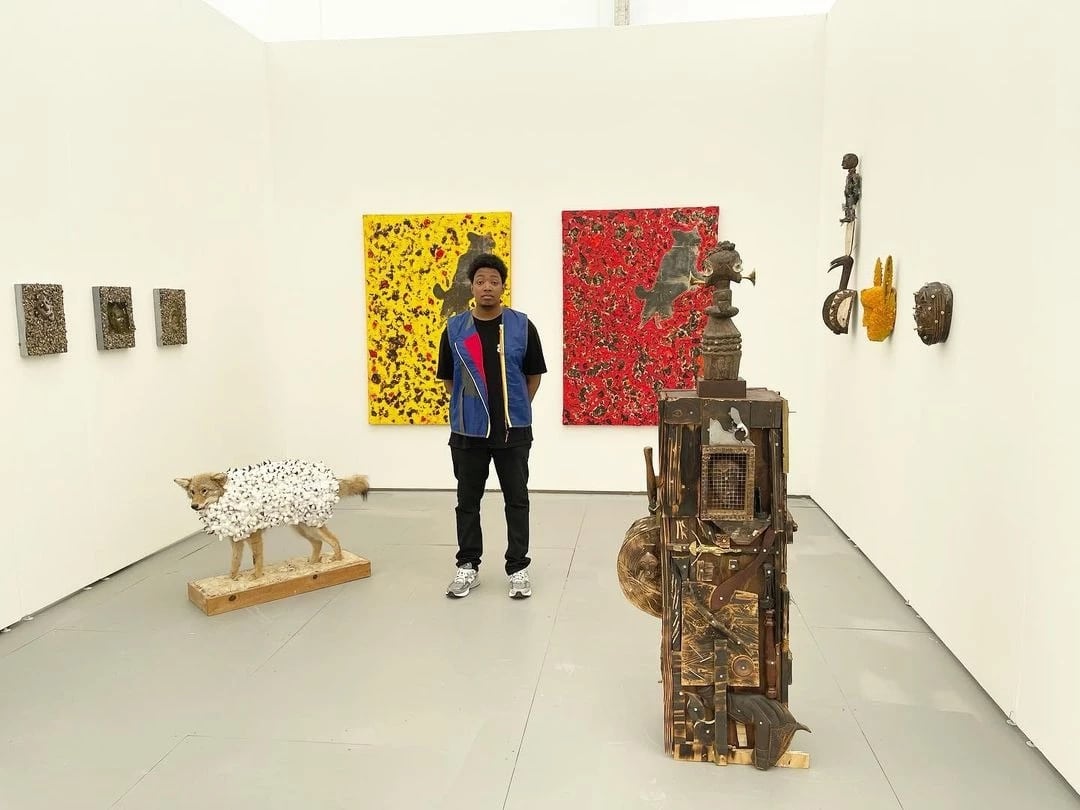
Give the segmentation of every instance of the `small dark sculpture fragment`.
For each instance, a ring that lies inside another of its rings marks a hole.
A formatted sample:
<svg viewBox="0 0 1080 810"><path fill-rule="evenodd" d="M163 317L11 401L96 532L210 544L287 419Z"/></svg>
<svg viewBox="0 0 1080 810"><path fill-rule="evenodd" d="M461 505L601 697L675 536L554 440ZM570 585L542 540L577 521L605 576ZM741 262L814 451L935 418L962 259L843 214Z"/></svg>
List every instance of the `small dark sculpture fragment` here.
<svg viewBox="0 0 1080 810"><path fill-rule="evenodd" d="M840 224L853 223L856 217L856 208L861 198L861 177L857 171L859 160L858 156L852 153L847 153L842 160L842 168L847 171L844 194L845 200L843 209L844 217L840 220Z"/></svg>
<svg viewBox="0 0 1080 810"><path fill-rule="evenodd" d="M637 285L634 290L635 296L644 302L640 322L642 326L655 317L658 321L673 316L673 304L676 299L690 289L694 276L702 237L696 230L684 231L676 230L672 232L673 244L662 257L653 286L647 290L643 285Z"/></svg>
<svg viewBox="0 0 1080 810"><path fill-rule="evenodd" d="M444 320L468 309L472 296L472 289L468 274L468 269L472 260L481 254L491 252L494 247L494 238L487 234L480 234L469 232L467 236L469 243L467 251L459 257L451 285L445 289L437 282L433 287L432 293L435 298L442 301L441 316Z"/></svg>
<svg viewBox="0 0 1080 810"><path fill-rule="evenodd" d="M949 285L939 282L932 282L925 285L914 294L915 303L914 314L916 332L924 344L929 345L945 342L949 336L953 306L953 292Z"/></svg>
<svg viewBox="0 0 1080 810"><path fill-rule="evenodd" d="M155 321L157 340L158 346L186 345L188 341L186 310L186 292L182 289L154 289Z"/></svg>
<svg viewBox="0 0 1080 810"><path fill-rule="evenodd" d="M20 354L25 357L64 353L68 351L66 324L62 286L55 284L15 284L16 310L20 341Z"/></svg>
<svg viewBox="0 0 1080 810"><path fill-rule="evenodd" d="M92 293L95 315L95 329L98 348L102 351L135 347L135 328L130 287L97 286L92 288Z"/></svg>

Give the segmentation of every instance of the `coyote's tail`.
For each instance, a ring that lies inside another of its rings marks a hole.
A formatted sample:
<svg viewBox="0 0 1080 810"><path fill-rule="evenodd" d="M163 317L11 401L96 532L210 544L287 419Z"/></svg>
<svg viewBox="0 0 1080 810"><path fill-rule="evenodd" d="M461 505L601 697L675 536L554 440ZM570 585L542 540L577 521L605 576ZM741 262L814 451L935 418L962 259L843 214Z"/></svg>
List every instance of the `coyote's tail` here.
<svg viewBox="0 0 1080 810"><path fill-rule="evenodd" d="M364 475L356 475L342 479L338 478L338 493L340 497L347 497L359 495L366 501L368 496L369 488L368 476Z"/></svg>

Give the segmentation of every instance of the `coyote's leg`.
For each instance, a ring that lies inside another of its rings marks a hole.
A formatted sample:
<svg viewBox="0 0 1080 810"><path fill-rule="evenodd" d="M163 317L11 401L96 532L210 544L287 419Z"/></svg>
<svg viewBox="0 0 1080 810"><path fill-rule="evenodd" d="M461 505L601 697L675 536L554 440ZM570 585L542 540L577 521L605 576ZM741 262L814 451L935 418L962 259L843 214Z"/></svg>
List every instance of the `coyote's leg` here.
<svg viewBox="0 0 1080 810"><path fill-rule="evenodd" d="M312 546L312 553L309 559L309 564L317 564L320 559L322 544L322 539L304 524L292 526L299 534L309 541Z"/></svg>
<svg viewBox="0 0 1080 810"><path fill-rule="evenodd" d="M263 573L263 537L261 531L255 531L248 540L251 547L254 569L254 577L257 579L262 577Z"/></svg>
<svg viewBox="0 0 1080 810"><path fill-rule="evenodd" d="M333 560L338 561L342 560L342 552L339 540L330 530L325 524L319 530L334 549Z"/></svg>
<svg viewBox="0 0 1080 810"><path fill-rule="evenodd" d="M230 573L230 578L234 580L238 579L238 574L244 546L244 538L231 539L232 553Z"/></svg>

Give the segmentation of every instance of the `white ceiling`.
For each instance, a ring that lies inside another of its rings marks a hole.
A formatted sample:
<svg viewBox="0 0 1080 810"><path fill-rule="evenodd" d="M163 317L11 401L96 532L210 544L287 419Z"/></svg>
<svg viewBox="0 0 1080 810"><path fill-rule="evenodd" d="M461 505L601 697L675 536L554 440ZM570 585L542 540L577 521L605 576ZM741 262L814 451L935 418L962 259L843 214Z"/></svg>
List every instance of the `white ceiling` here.
<svg viewBox="0 0 1080 810"><path fill-rule="evenodd" d="M441 0L203 0L264 41L401 37L600 27L613 25L616 0L460 0L454 4ZM739 18L825 14L836 0L629 0L630 25L646 25L709 21Z"/></svg>

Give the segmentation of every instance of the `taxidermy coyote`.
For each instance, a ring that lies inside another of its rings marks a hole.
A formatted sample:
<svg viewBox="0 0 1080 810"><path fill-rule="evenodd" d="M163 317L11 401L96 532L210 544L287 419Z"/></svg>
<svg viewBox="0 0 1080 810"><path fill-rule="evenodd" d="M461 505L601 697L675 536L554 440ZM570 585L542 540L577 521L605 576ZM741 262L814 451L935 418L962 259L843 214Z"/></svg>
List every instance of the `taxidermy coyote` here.
<svg viewBox="0 0 1080 810"><path fill-rule="evenodd" d="M324 464L300 460L264 461L252 466L232 468L224 472L198 474L191 478L175 478L175 482L187 492L192 510L197 512L206 533L230 539L232 546L230 578L237 579L245 540L251 548L255 579L261 578L263 571L263 531L278 526L290 525L312 545L312 553L309 562L318 564L324 539L334 550L331 560L342 560L340 540L325 526L340 498L359 495L366 501L369 489L368 477L362 474L340 479Z"/></svg>

